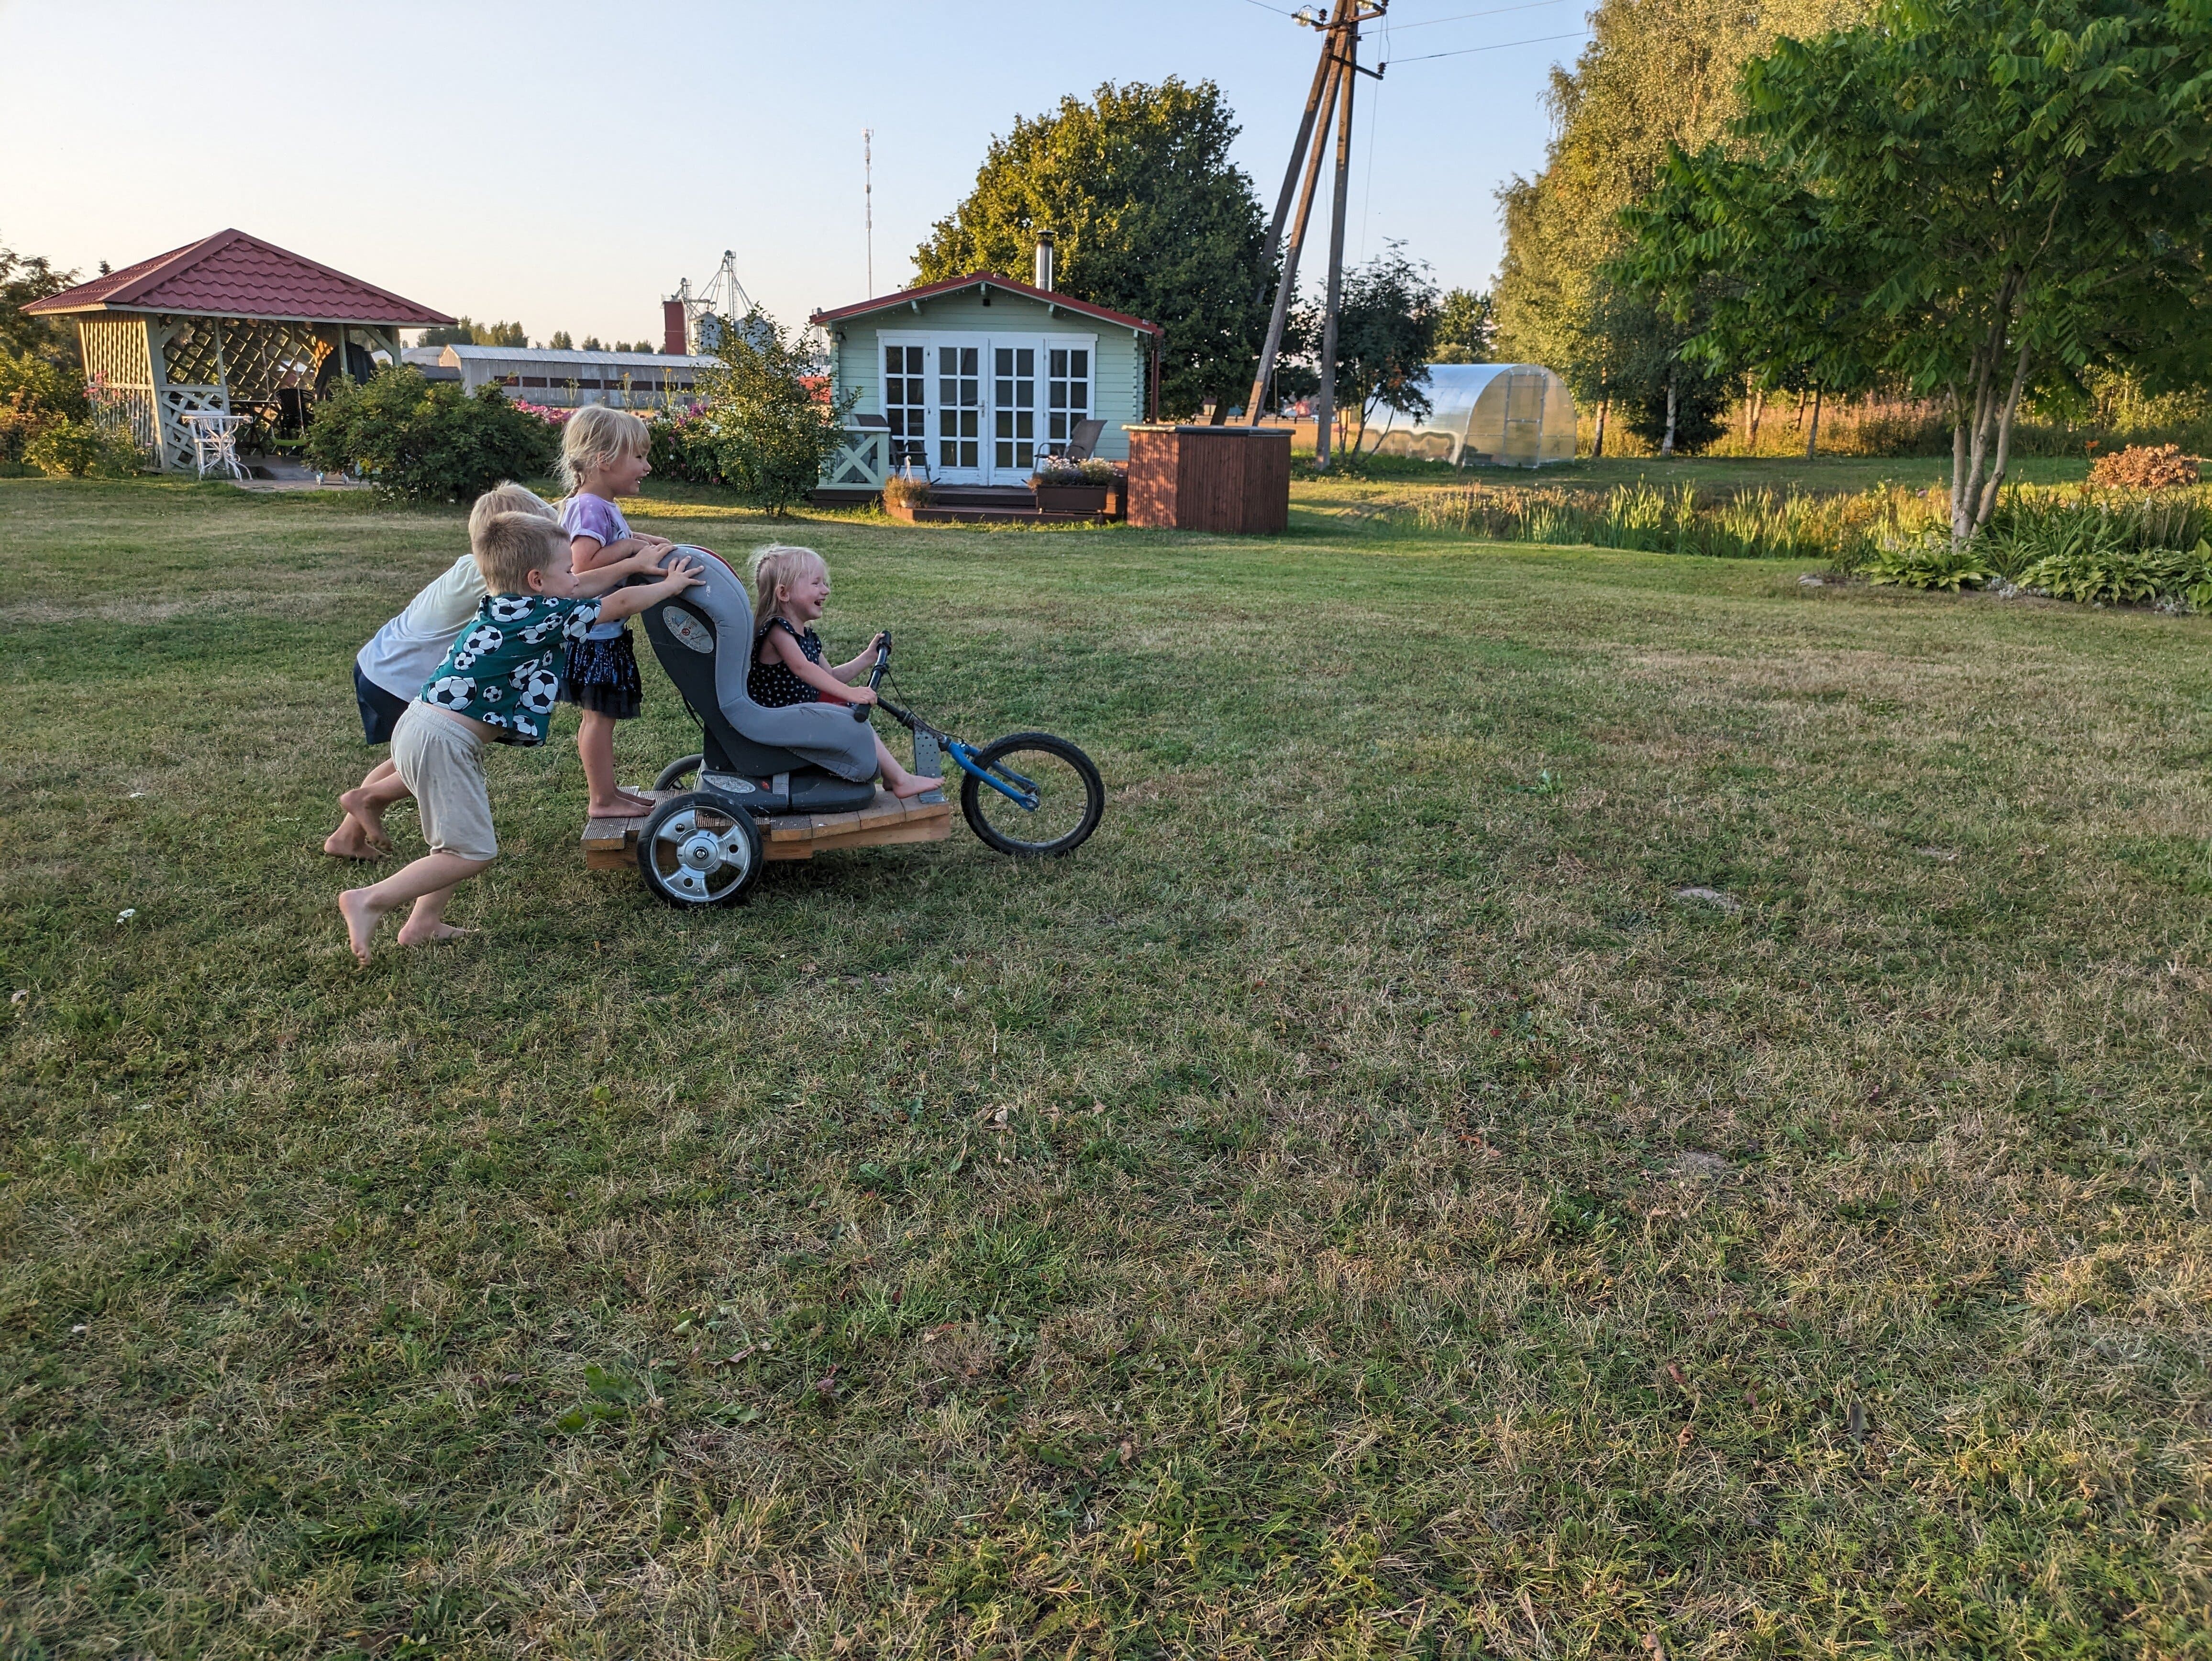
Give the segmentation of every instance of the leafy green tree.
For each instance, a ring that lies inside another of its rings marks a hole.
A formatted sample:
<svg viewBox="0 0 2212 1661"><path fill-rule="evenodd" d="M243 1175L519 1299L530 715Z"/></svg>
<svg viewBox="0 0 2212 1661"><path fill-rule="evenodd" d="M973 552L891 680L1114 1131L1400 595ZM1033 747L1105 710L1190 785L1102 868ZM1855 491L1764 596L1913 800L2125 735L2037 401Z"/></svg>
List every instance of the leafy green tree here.
<svg viewBox="0 0 2212 1661"><path fill-rule="evenodd" d="M1738 0L1601 0L1589 18L1594 37L1571 70L1555 70L1547 98L1556 128L1543 170L1534 179L1513 179L1499 192L1507 244L1492 295L1497 326L1493 355L1501 360L1543 363L1563 375L1577 401L1597 410L1601 448L1607 409L1617 399L1630 411L1631 425L1648 426L1641 412L1664 409L1670 378L1680 406L1683 380L1671 356L1688 332L1608 268L1631 239L1620 217L1653 187L1673 147L1697 150L1722 134L1737 110L1739 67L1781 33L1815 31L1863 12L1867 0L1771 0L1748 6Z"/></svg>
<svg viewBox="0 0 2212 1661"><path fill-rule="evenodd" d="M1823 370L1887 375L1923 394L1943 394L1954 412L1951 534L1962 544L1989 520L2007 470L2014 423L2024 398L2039 387L2069 388L2095 368L2131 367L2155 387L2200 380L2208 368L2206 249L2212 234L2212 14L2201 5L2132 0L2021 0L1996 9L1966 0L1915 0L1887 5L1870 26L1785 42L1746 68L1735 156L1715 146L1676 160L1638 227L1640 277L1680 307L1693 288L1708 295L1711 318L1690 348L1712 362L1756 349L1799 352Z"/></svg>
<svg viewBox="0 0 2212 1661"><path fill-rule="evenodd" d="M1382 253L1345 274L1340 298L1334 405L1352 426L1346 451L1356 457L1370 417L1382 407L1413 416L1426 415L1431 406L1426 390L1435 347L1439 307L1438 294L1425 264L1408 259L1399 241L1390 241ZM1291 342L1314 386L1318 386L1317 368L1325 319L1319 306L1302 309Z"/></svg>
<svg viewBox="0 0 2212 1661"><path fill-rule="evenodd" d="M81 373L75 327L67 321L24 314L21 307L75 286L80 279L77 272L57 271L46 258L21 255L0 245L0 350L19 356L34 356L76 374Z"/></svg>
<svg viewBox="0 0 2212 1661"><path fill-rule="evenodd" d="M556 331L546 343L548 350L575 350L574 340L568 331Z"/></svg>
<svg viewBox="0 0 2212 1661"><path fill-rule="evenodd" d="M1472 364L1490 362L1495 331L1495 315L1491 295L1456 287L1444 293L1437 310L1434 362L1444 363Z"/></svg>
<svg viewBox="0 0 2212 1661"><path fill-rule="evenodd" d="M1228 159L1238 128L1216 84L1170 77L1157 85L1104 83L1088 103L1067 96L1052 113L1018 119L1009 135L993 140L972 192L916 252L921 283L987 271L1026 283L1031 278L1037 231L1054 233L1057 288L1071 296L1146 319L1164 328L1159 394L1164 412L1184 417L1211 400L1222 411L1247 393L1270 313L1273 275L1261 267L1266 222L1249 178Z"/></svg>
<svg viewBox="0 0 2212 1661"><path fill-rule="evenodd" d="M738 320L723 319L718 363L698 376L703 420L713 439L723 478L747 502L780 514L817 487L826 466L844 443L843 423L859 393L851 390L834 401L829 395L823 354L757 307Z"/></svg>

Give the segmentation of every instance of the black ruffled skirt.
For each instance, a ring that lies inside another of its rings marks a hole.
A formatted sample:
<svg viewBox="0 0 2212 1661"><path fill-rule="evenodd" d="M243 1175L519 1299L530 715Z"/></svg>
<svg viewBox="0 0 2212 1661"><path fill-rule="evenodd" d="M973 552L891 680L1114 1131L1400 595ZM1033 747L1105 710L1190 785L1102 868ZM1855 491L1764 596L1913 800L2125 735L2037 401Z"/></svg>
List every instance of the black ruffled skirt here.
<svg viewBox="0 0 2212 1661"><path fill-rule="evenodd" d="M618 720L636 718L641 712L641 683L635 655L630 631L626 628L618 637L596 640L587 638L568 648L562 698L586 710L596 711Z"/></svg>

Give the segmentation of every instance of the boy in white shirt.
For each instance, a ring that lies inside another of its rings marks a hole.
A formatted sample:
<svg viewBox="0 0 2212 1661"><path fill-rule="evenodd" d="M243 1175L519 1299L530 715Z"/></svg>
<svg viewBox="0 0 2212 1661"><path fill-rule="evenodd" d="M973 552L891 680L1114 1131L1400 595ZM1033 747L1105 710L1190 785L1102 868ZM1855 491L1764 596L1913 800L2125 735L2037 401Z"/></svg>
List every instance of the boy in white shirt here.
<svg viewBox="0 0 2212 1661"><path fill-rule="evenodd" d="M388 745L398 718L442 663L458 636L476 616L487 588L473 556L467 553L414 597L402 612L387 622L356 655L353 677L366 743ZM376 764L357 786L338 798L344 817L323 845L326 855L369 861L392 852L381 824L385 812L410 794L388 757ZM526 512L556 520L556 509L519 484L503 483L477 499L469 519L471 546L483 526L501 512Z"/></svg>

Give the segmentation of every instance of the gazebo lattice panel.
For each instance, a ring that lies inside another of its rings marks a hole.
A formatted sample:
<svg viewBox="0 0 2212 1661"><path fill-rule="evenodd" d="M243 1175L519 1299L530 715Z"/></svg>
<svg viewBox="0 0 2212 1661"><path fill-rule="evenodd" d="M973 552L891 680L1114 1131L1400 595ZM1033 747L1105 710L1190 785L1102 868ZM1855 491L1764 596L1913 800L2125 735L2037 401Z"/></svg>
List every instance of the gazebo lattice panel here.
<svg viewBox="0 0 2212 1661"><path fill-rule="evenodd" d="M225 381L222 350L222 325L212 319L183 319L170 326L163 345L164 380L172 387L221 387Z"/></svg>
<svg viewBox="0 0 2212 1661"><path fill-rule="evenodd" d="M195 451L193 431L180 420L183 415L202 411L229 412L224 389L221 385L187 386L171 385L161 389L158 399L166 465L179 469L191 464Z"/></svg>
<svg viewBox="0 0 2212 1661"><path fill-rule="evenodd" d="M143 450L153 451L156 444L156 421L152 366L144 319L96 318L82 321L81 340L88 384L96 390L95 411L102 423L126 427Z"/></svg>
<svg viewBox="0 0 2212 1661"><path fill-rule="evenodd" d="M319 338L311 325L297 322L225 319L222 330L222 355L233 404L274 405L280 390L313 387L322 363L333 349L328 339Z"/></svg>

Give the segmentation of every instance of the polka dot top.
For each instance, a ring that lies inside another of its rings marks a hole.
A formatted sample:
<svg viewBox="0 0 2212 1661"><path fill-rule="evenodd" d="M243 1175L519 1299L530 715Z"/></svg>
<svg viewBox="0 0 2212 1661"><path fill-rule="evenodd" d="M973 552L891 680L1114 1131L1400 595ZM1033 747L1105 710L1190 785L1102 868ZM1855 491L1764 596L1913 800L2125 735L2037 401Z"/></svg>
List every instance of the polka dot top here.
<svg viewBox="0 0 2212 1661"><path fill-rule="evenodd" d="M779 656L769 662L760 661L760 648L766 641L769 630L780 628L794 638L807 661L818 665L823 661L823 646L817 635L811 627L802 634L780 616L772 619L758 637L748 674L747 691L753 702L763 708L781 708L819 701L823 696L794 673Z"/></svg>

